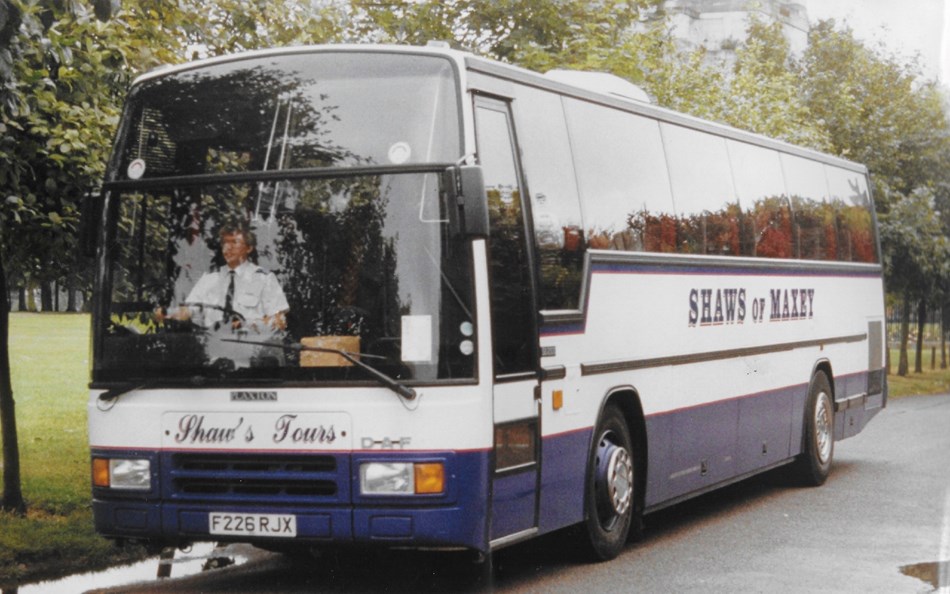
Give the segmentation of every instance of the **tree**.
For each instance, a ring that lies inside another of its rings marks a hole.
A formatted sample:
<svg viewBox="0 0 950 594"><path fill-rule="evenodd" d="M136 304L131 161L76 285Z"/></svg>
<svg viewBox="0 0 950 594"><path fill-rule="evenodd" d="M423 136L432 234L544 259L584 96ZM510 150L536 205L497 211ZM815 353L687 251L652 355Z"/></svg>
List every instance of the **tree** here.
<svg viewBox="0 0 950 594"><path fill-rule="evenodd" d="M946 134L947 125L935 84L921 81L920 70L915 61L905 62L887 53L883 47L869 48L855 38L849 28L838 29L833 21L820 21L809 33L809 44L800 66L801 89L812 118L822 123L829 136L829 152L866 164L872 173L880 212L889 210L888 200L905 197L915 190L933 183L935 174L946 167L940 160L941 136Z"/></svg>
<svg viewBox="0 0 950 594"><path fill-rule="evenodd" d="M370 0L353 0L352 4L356 12L353 34L362 39L419 45L423 45L432 40L450 41L454 46L473 52L540 71L556 68L574 67L599 61L597 57L621 45L631 34L631 28L648 7L658 4L658 0L609 0L593 3L580 0L471 0L426 1L396 0L387 3Z"/></svg>
<svg viewBox="0 0 950 594"><path fill-rule="evenodd" d="M934 209L938 204L947 213L950 172L946 166L950 150L950 126L936 83L922 80L916 60L905 61L892 56L881 46L868 47L855 39L850 29L836 27L834 21L822 21L812 28L807 49L800 65L801 85L809 111L827 130L831 152L866 164L870 171L878 211L881 215L881 236L888 289L901 297L901 357L898 374L908 373L906 348L911 308L916 305L919 324L923 324L928 304L933 304L949 285L943 260L926 260L945 256L942 245L946 243L950 220L940 221ZM921 371L922 332L918 331L916 371Z"/></svg>
<svg viewBox="0 0 950 594"><path fill-rule="evenodd" d="M3 290L3 313L0 317L0 421L3 433L4 488L1 508L23 514L25 506L20 486L18 449L8 349L7 269L22 277L44 280L78 267L75 233L78 220L78 202L85 189L93 187L101 175L108 140L104 133L114 125L116 107L100 100L112 86L103 84L102 74L110 68L111 51L98 48L89 38L95 38L102 26L95 15L109 19L112 3L96 1L91 10L81 3L29 3L12 0L0 0L4 48L0 55L0 182L4 208L0 217L0 286ZM74 59L81 55L81 66Z"/></svg>
<svg viewBox="0 0 950 594"><path fill-rule="evenodd" d="M0 173L0 185L34 216L19 222L17 233L10 233L4 247L5 266L24 279L47 284L82 268L75 244L79 202L83 193L96 186L101 176L112 131L117 120L116 89L108 78L117 59L113 51L88 40L101 37L103 27L92 15L72 14L54 15L58 25L43 29L44 12L27 15L21 28L19 56L14 68L18 94L3 115L4 130L0 155L8 164ZM29 240L24 242L23 235L28 232ZM37 42L24 43L28 38Z"/></svg>
<svg viewBox="0 0 950 594"><path fill-rule="evenodd" d="M830 147L827 133L813 117L801 94L799 77L792 67L790 44L783 34L781 24L777 22L767 24L754 16L750 21L746 39L736 52L736 61L728 85L728 104L722 118L725 122L737 127L818 150L826 150Z"/></svg>
<svg viewBox="0 0 950 594"><path fill-rule="evenodd" d="M5 290L8 277L43 282L70 277L83 267L76 245L79 207L82 197L100 185L123 96L133 76L160 64L184 61L190 48L202 44L206 53L212 54L271 45L322 41L339 32L339 10L303 8L294 3L220 1L208 7L199 0L169 3L158 0L127 0L119 12L117 0L39 0L0 0L0 201L0 282ZM13 397L10 385L6 295L4 291L4 315L0 317L0 411L2 417L4 464L4 509L25 510L20 486Z"/></svg>
<svg viewBox="0 0 950 594"><path fill-rule="evenodd" d="M897 375L905 376L909 373L908 348L910 313L914 304L925 311L926 303L935 290L937 284L950 277L950 245L934 206L934 193L927 190L917 190L910 195L894 202L889 212L880 216L881 242L889 248L884 251L884 262L887 285L890 291L902 296L900 338L900 358ZM917 372L920 372L920 350L918 345Z"/></svg>
<svg viewBox="0 0 950 594"><path fill-rule="evenodd" d="M0 65L0 181L4 209L0 215L0 286L3 290L2 314L0 318L0 420L2 424L4 472L2 509L22 513L26 510L20 484L19 459L8 347L7 269L23 279L56 277L80 267L75 242L79 200L84 193L98 184L118 111L116 97L120 81L116 74L122 67L121 55L100 40L109 29L96 18L109 19L115 6L110 2L96 2L91 6L76 2L27 3L14 0L0 0L0 28L3 32Z"/></svg>
<svg viewBox="0 0 950 594"><path fill-rule="evenodd" d="M185 0L178 3L178 8L166 8L163 2L161 10L176 12L170 20L182 24L178 38L191 48L190 55L180 54L177 60L229 54L257 49L343 41L344 24L349 13L345 5L327 3L316 0L301 2L297 0L217 0L210 2L199 0Z"/></svg>

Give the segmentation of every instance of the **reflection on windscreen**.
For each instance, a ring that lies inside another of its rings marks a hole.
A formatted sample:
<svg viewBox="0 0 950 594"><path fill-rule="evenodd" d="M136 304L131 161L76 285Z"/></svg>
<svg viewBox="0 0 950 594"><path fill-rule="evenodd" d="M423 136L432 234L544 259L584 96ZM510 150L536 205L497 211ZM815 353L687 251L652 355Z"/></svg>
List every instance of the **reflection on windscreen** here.
<svg viewBox="0 0 950 594"><path fill-rule="evenodd" d="M128 377L187 378L195 376L300 379L367 379L363 373L333 351L344 351L397 379L438 379L473 377L472 301L467 252L458 238L450 234L441 217L439 176L434 174L369 175L337 179L197 186L119 195L117 226L108 247L113 258L109 314L103 321L97 370L102 380Z"/></svg>
<svg viewBox="0 0 950 594"><path fill-rule="evenodd" d="M116 171L117 179L146 179L179 175L371 165L399 165L415 163L455 162L460 155L457 81L450 62L443 58L424 56L329 52L272 56L234 61L181 72L147 81L133 91L127 115L129 122Z"/></svg>

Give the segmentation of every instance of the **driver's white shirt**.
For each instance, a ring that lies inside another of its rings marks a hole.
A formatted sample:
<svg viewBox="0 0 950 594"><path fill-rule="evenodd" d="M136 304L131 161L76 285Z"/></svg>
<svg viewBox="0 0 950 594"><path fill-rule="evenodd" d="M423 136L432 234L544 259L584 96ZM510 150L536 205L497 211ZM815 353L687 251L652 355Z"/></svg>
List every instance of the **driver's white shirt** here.
<svg viewBox="0 0 950 594"><path fill-rule="evenodd" d="M232 302L232 309L243 316L249 322L290 309L282 289L275 275L246 260L235 269L235 286ZM205 326L211 326L223 319L227 291L230 278L229 274L230 268L225 266L215 271L203 274L190 292L185 303L191 308L193 317L201 318L199 323ZM200 307L207 304L214 307Z"/></svg>

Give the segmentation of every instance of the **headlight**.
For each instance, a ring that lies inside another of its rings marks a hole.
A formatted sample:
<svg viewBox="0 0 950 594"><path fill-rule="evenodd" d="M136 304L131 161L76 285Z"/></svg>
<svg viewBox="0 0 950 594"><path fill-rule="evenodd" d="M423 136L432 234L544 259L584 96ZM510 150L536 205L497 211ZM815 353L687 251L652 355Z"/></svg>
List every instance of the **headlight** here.
<svg viewBox="0 0 950 594"><path fill-rule="evenodd" d="M362 495L402 495L425 494L439 494L445 491L445 480L444 465L440 463L401 463L374 462L360 464L360 490Z"/></svg>
<svg viewBox="0 0 950 594"><path fill-rule="evenodd" d="M414 493L414 475L411 463L366 463L361 465L360 472L361 494L389 495L406 495Z"/></svg>
<svg viewBox="0 0 950 594"><path fill-rule="evenodd" d="M93 458L93 484L98 487L132 490L151 490L151 476L150 461L146 459L118 459Z"/></svg>

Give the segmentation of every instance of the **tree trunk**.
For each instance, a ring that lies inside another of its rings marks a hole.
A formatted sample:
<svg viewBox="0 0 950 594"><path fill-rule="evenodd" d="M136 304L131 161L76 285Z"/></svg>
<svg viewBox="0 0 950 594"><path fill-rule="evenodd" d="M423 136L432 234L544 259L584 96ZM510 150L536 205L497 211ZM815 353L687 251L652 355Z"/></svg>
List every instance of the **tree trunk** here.
<svg viewBox="0 0 950 594"><path fill-rule="evenodd" d="M942 308L941 313L940 329L941 343L941 360L940 369L947 369L948 364L947 359L947 320L950 307L945 303Z"/></svg>
<svg viewBox="0 0 950 594"><path fill-rule="evenodd" d="M902 303L900 330L900 350L897 376L906 377L909 371L908 350L910 315L910 302L909 297L905 296Z"/></svg>
<svg viewBox="0 0 950 594"><path fill-rule="evenodd" d="M15 417L15 408L12 389L11 372L9 360L9 325L8 300L5 273L2 262L0 260L0 294L3 301L0 307L0 433L2 433L3 490L0 508L4 511L24 515L26 510L21 488L19 454Z"/></svg>
<svg viewBox="0 0 950 594"><path fill-rule="evenodd" d="M76 298L77 291L74 285L74 281L67 281L67 304L66 308L68 312L72 313L78 311Z"/></svg>
<svg viewBox="0 0 950 594"><path fill-rule="evenodd" d="M35 298L35 286L32 281L27 281L26 293L26 308L22 311L37 312L37 306Z"/></svg>
<svg viewBox="0 0 950 594"><path fill-rule="evenodd" d="M42 281L40 282L41 304L41 310L44 312L49 312L54 310L53 299L52 285L50 282Z"/></svg>
<svg viewBox="0 0 950 594"><path fill-rule="evenodd" d="M926 321L927 308L925 299L921 298L918 303L917 335L915 359L915 373L919 374L923 372L922 359L924 336Z"/></svg>

